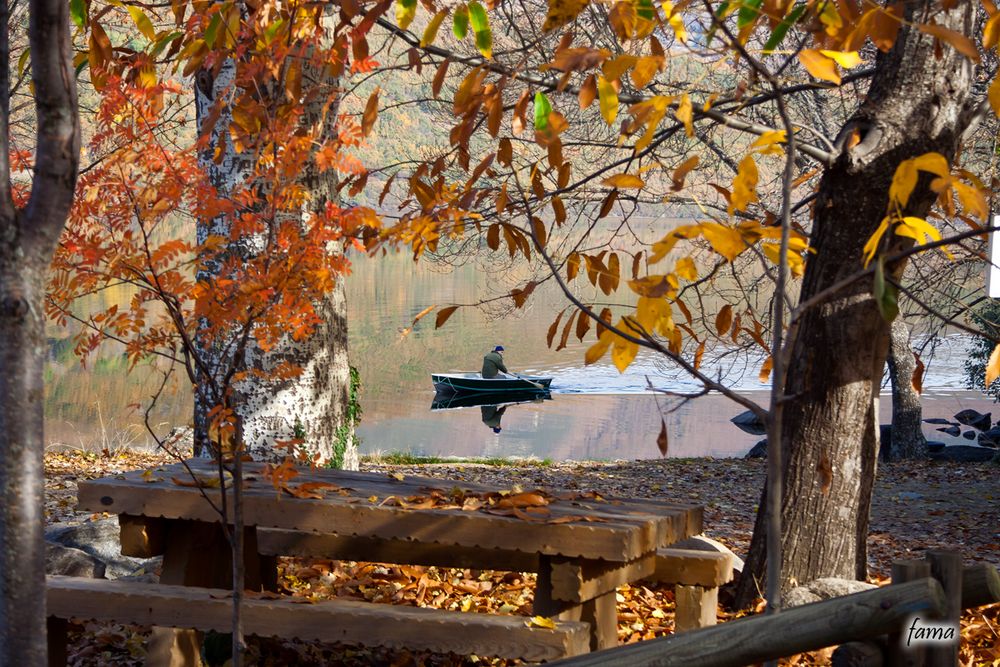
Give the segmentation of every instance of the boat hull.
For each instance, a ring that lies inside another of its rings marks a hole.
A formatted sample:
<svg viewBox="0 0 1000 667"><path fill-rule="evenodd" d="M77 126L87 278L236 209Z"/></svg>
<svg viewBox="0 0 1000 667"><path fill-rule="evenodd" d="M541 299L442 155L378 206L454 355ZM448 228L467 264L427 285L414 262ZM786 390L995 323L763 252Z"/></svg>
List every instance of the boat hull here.
<svg viewBox="0 0 1000 667"><path fill-rule="evenodd" d="M552 377L536 377L526 376L523 378L509 377L483 378L477 373L448 374L432 374L432 381L437 392L443 394L472 393L510 393L541 392L548 391Z"/></svg>

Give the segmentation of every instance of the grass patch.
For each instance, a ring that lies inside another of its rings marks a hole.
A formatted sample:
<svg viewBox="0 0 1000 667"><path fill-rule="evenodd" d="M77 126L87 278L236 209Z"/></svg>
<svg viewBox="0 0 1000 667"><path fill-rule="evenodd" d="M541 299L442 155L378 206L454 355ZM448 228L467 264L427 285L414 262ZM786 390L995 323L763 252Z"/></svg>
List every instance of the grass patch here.
<svg viewBox="0 0 1000 667"><path fill-rule="evenodd" d="M458 457L422 456L404 452L391 452L387 453L365 455L360 458L363 463L388 465L417 465L440 464L476 464L500 467L515 466L513 467L532 466L548 467L553 463L551 459L491 457L472 457L466 458Z"/></svg>

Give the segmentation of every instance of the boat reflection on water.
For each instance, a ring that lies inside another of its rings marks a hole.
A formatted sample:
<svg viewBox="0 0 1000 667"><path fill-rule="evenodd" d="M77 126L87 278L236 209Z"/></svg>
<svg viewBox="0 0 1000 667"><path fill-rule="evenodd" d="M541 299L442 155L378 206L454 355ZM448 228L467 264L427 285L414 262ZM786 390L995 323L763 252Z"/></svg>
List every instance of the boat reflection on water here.
<svg viewBox="0 0 1000 667"><path fill-rule="evenodd" d="M431 405L431 411L436 411L480 407L482 422L495 433L499 433L502 429L501 420L507 409L512 406L527 403L540 403L546 400L551 400L551 393L547 391L542 392L535 391L531 392L517 392L458 394L444 396L436 395Z"/></svg>

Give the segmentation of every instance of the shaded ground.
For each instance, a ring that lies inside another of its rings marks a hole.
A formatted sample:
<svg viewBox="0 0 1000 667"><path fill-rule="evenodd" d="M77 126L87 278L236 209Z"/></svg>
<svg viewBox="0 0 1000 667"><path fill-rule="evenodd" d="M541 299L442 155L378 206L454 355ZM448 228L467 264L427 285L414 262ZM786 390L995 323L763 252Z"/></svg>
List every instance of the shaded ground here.
<svg viewBox="0 0 1000 667"><path fill-rule="evenodd" d="M474 464L388 465L369 462L362 469L480 482L501 487L595 490L605 495L660 498L702 503L705 507L705 531L743 556L749 543L756 506L765 471L765 462L728 459L671 459L660 461L501 466ZM1000 501L997 482L999 465L920 462L881 465L875 491L869 547L872 575L882 578L893 560L921 557L928 548L958 548L966 561L984 561L1000 566ZM533 575L289 559L282 560L283 585L297 595L325 597L330 595L398 604L409 604L494 613L530 614ZM104 476L132 469L147 468L168 462L165 456L128 452L113 454L67 453L46 455L47 521L80 521L89 517L74 510L77 480ZM466 657L345 649L341 647L269 641L253 643L252 652L260 664L437 665L511 664ZM619 588L619 636L622 641L635 641L670 634L673 626L673 598L669 587L649 588L639 585ZM75 665L113 665L142 664L144 628L90 626L74 638ZM969 665L991 664L1000 657L1000 604L964 617L963 663ZM825 654L796 657L790 664L827 664ZM720 608L720 619L732 618Z"/></svg>

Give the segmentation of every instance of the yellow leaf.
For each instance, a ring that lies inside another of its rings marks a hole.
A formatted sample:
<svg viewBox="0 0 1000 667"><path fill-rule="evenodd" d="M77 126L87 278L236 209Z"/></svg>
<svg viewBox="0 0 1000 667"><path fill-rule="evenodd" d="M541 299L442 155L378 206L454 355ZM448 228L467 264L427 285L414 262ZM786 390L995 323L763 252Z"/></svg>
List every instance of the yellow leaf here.
<svg viewBox="0 0 1000 667"><path fill-rule="evenodd" d="M605 330L600 336L598 341L585 352L585 365L589 365L597 361L602 358L609 348L615 335L609 330Z"/></svg>
<svg viewBox="0 0 1000 667"><path fill-rule="evenodd" d="M622 173L603 179L602 184L609 187L620 188L642 188L646 183L640 178L632 174Z"/></svg>
<svg viewBox="0 0 1000 667"><path fill-rule="evenodd" d="M634 66L638 59L636 56L623 54L605 62L602 67L602 75L609 81L614 81L619 79L625 71Z"/></svg>
<svg viewBox="0 0 1000 667"><path fill-rule="evenodd" d="M985 380L985 386L988 388L1000 375L1000 345L997 345L993 350L989 358L986 369Z"/></svg>
<svg viewBox="0 0 1000 667"><path fill-rule="evenodd" d="M691 258L686 256L682 258L676 263L674 271L678 277L689 281L693 281L697 279L697 269L695 263Z"/></svg>
<svg viewBox="0 0 1000 667"><path fill-rule="evenodd" d="M758 201L758 197L756 191L759 175L755 161L751 155L746 155L740 163L737 175L733 183L733 190L728 209L730 216L736 211L744 211L750 203Z"/></svg>
<svg viewBox="0 0 1000 667"><path fill-rule="evenodd" d="M881 222L879 226L873 234L868 240L863 249L864 265L866 268L875 255L882 238L888 228L889 222L889 218L885 217Z"/></svg>
<svg viewBox="0 0 1000 667"><path fill-rule="evenodd" d="M919 176L918 171L926 171L946 179L949 175L948 163L945 157L933 151L920 156L902 161L896 170L889 191L890 202L895 204L899 207L905 207L916 185Z"/></svg>
<svg viewBox="0 0 1000 667"><path fill-rule="evenodd" d="M613 362L620 373L624 372L636 357L638 350L638 344L623 338L617 337L612 348L611 357ZM621 327L622 321L618 323L623 330L628 330L627 327Z"/></svg>
<svg viewBox="0 0 1000 667"><path fill-rule="evenodd" d="M618 109L618 98L617 93L610 81L601 76L597 82L600 110L602 116L608 125L612 125L617 117Z"/></svg>
<svg viewBox="0 0 1000 667"><path fill-rule="evenodd" d="M766 132L751 144L750 148L764 154L775 154L780 155L784 153L783 149L777 144L786 143L786 130L779 130Z"/></svg>
<svg viewBox="0 0 1000 667"><path fill-rule="evenodd" d="M674 171L671 177L672 181L672 191L676 192L683 189L686 175L699 164L700 160L699 155L694 155L686 160L679 166Z"/></svg>
<svg viewBox="0 0 1000 667"><path fill-rule="evenodd" d="M1000 76L996 76L988 89L988 99L991 107L995 114L1000 118ZM1000 16L1000 12L998 12L998 16Z"/></svg>
<svg viewBox="0 0 1000 667"><path fill-rule="evenodd" d="M542 28L543 32L548 32L563 26L576 18L589 4L589 0L550 0L546 17Z"/></svg>
<svg viewBox="0 0 1000 667"><path fill-rule="evenodd" d="M140 32L151 41L156 41L156 33L150 20L146 14L138 7L128 6L126 8Z"/></svg>
<svg viewBox="0 0 1000 667"><path fill-rule="evenodd" d="M705 238L712 246L714 250L731 262L746 249L747 245L738 230L717 223L707 222L701 224L702 232Z"/></svg>
<svg viewBox="0 0 1000 667"><path fill-rule="evenodd" d="M849 51L845 52L841 51L822 50L818 51L823 55L834 60L837 64L846 69L849 69L861 65L862 61L857 51Z"/></svg>
<svg viewBox="0 0 1000 667"><path fill-rule="evenodd" d="M684 124L686 134L689 138L694 136L693 121L693 110L691 100L685 92L682 96L675 113L676 118Z"/></svg>
<svg viewBox="0 0 1000 667"><path fill-rule="evenodd" d="M833 59L824 55L820 51L813 49L803 49L798 55L800 61L809 73L815 78L832 82L839 85L841 82L841 77L839 72ZM833 3L825 3L829 5Z"/></svg>
<svg viewBox="0 0 1000 667"><path fill-rule="evenodd" d="M638 89L644 88L653 78L662 67L664 62L664 56L646 56L638 59L631 73L631 78L634 86Z"/></svg>
<svg viewBox="0 0 1000 667"><path fill-rule="evenodd" d="M554 621L550 618L539 616L533 616L527 621L526 625L529 627L534 627L550 629L555 629L556 625Z"/></svg>
<svg viewBox="0 0 1000 667"><path fill-rule="evenodd" d="M440 27L444 19L448 15L448 10L439 10L434 16L428 24L420 40L420 45L422 48L433 44L435 40Z"/></svg>
<svg viewBox="0 0 1000 667"><path fill-rule="evenodd" d="M988 20L984 28L983 39L983 48L987 50L992 48L1000 42L1000 11L992 15Z"/></svg>
<svg viewBox="0 0 1000 667"><path fill-rule="evenodd" d="M895 229L895 234L914 239L920 244L926 243L928 237L937 241L942 239L939 231L931 225L924 219L912 216L908 216L896 221L897 225Z"/></svg>

